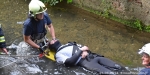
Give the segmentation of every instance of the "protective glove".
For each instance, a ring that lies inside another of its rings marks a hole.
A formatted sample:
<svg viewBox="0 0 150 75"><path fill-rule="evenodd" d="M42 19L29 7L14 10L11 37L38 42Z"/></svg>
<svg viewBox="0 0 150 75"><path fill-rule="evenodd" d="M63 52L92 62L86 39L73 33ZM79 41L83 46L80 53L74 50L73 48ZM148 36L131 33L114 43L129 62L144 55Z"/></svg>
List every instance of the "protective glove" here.
<svg viewBox="0 0 150 75"><path fill-rule="evenodd" d="M44 53L44 49L41 47L37 49L42 53Z"/></svg>
<svg viewBox="0 0 150 75"><path fill-rule="evenodd" d="M42 53L39 54L39 58L42 58L45 54L44 50L42 47L38 48L38 50Z"/></svg>

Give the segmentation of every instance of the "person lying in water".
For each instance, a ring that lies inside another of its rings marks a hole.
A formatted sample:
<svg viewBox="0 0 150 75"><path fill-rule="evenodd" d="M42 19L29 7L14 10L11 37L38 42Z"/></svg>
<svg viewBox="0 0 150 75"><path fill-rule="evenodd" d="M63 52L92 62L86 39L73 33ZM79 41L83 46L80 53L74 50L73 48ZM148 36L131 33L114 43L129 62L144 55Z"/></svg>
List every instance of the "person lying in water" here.
<svg viewBox="0 0 150 75"><path fill-rule="evenodd" d="M63 45L57 40L55 43L51 43L51 41L49 46L50 50L52 50L56 51L55 58L57 62L58 63L62 63L69 67L71 66L75 66L75 65L83 67L89 70L94 71L100 74L113 75L115 75L114 71L118 71L122 69L122 66L109 59L104 57L104 56L96 54L97 53L92 53L87 46L83 46L79 44L77 44L74 42L68 42L67 44Z"/></svg>

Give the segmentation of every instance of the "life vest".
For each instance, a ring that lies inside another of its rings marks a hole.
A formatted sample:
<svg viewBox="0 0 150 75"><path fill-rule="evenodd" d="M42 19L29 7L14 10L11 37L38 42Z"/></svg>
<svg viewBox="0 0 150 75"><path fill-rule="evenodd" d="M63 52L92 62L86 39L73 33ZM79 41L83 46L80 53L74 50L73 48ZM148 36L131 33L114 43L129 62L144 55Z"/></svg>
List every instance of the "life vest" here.
<svg viewBox="0 0 150 75"><path fill-rule="evenodd" d="M78 51L81 46L80 44L76 44L76 42L68 42L68 43L64 45L59 48L58 48L57 52L58 52L64 48L69 46L73 46L73 50L72 55L74 54L77 49Z"/></svg>
<svg viewBox="0 0 150 75"><path fill-rule="evenodd" d="M69 46L73 46L73 48L72 52L73 50L72 55L76 53L79 49L81 46L80 44L76 44L76 42L68 42L68 43L64 45L59 48L58 49L56 52L56 53L62 50L64 48L68 47ZM56 54L55 54L54 58L56 59Z"/></svg>

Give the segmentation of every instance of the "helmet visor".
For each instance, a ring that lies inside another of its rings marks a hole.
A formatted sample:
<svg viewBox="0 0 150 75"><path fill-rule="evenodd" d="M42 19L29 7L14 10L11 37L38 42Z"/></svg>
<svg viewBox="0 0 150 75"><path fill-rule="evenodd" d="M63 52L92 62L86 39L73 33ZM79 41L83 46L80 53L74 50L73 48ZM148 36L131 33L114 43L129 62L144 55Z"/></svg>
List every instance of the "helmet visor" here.
<svg viewBox="0 0 150 75"><path fill-rule="evenodd" d="M39 14L44 12L48 9L45 7L41 7L39 8L41 9L34 14Z"/></svg>

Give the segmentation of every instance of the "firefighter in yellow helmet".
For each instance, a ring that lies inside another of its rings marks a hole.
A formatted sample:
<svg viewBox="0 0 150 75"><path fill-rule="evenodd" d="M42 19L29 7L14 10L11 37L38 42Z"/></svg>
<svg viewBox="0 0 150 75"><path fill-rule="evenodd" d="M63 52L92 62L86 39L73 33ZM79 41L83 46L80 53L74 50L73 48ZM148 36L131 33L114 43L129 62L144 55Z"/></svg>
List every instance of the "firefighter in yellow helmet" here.
<svg viewBox="0 0 150 75"><path fill-rule="evenodd" d="M0 25L0 50L1 50L7 54L8 54L6 47L5 39L3 31L1 27L1 23Z"/></svg>
<svg viewBox="0 0 150 75"><path fill-rule="evenodd" d="M46 26L47 26L49 32L52 38L53 42L57 41L56 40L54 28L52 24L52 22L49 16L46 12L47 8L45 7L44 3L38 0L31 0L31 2L29 4L29 13L28 17L25 21L23 25L23 35L24 41L30 45L31 46L38 49L39 51L43 53L44 52L42 46L40 45L39 44L46 40L46 37L45 37L47 33Z"/></svg>

